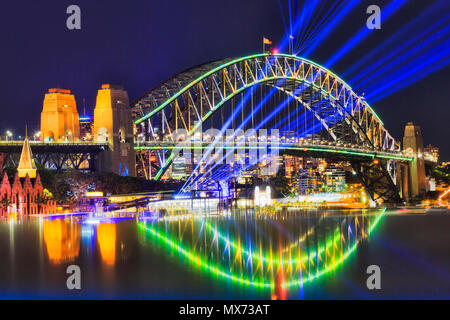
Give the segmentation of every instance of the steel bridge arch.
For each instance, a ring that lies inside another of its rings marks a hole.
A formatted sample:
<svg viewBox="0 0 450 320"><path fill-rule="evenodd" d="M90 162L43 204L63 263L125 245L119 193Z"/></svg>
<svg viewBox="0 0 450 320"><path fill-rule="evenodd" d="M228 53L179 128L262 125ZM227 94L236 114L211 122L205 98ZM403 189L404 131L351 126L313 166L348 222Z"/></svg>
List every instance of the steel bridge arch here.
<svg viewBox="0 0 450 320"><path fill-rule="evenodd" d="M157 142L170 140L173 131L179 128L184 128L192 135L198 125L205 121L217 110L228 101L241 92L257 84L265 83L273 86L289 95L294 93L275 86L274 81L285 80L304 83L316 90L322 95L328 97L334 108L343 115L343 120L349 125L364 147L369 149L394 152L399 150L400 146L384 127L383 122L365 100L354 92L351 87L336 75L322 66L309 60L292 55L263 53L235 59L229 59L212 62L191 69L181 73L152 89L132 104L135 119L135 125L140 125L145 133L146 140ZM324 127L333 138L334 132L324 124ZM167 161L160 159L164 167L168 166L171 158ZM315 113L315 117L326 124L326 120ZM304 102L295 97L304 106Z"/></svg>

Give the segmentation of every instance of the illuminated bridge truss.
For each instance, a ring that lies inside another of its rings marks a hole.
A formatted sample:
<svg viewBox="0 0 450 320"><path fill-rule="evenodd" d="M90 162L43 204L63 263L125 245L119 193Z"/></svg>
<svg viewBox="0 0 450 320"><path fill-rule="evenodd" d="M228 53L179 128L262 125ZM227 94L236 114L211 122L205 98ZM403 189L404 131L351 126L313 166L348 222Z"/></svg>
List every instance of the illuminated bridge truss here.
<svg viewBox="0 0 450 320"><path fill-rule="evenodd" d="M340 143L357 145L364 149L399 152L399 145L385 129L382 122L370 106L359 96L340 78L325 68L308 60L294 56L279 54L273 55L266 53L235 59L228 59L205 64L181 73L146 93L132 105L136 120L135 124L140 126L141 137L137 141L156 143L165 141L174 142L172 134L175 130L182 128L192 134L197 126L204 122L230 99L245 90L259 84L275 87L288 96L293 96L305 108L309 110L329 134L330 140ZM308 87L299 94L294 92L295 84L304 84ZM339 121L334 121L330 115L340 115ZM169 163L160 163L163 169ZM158 160L167 159L159 155Z"/></svg>
<svg viewBox="0 0 450 320"><path fill-rule="evenodd" d="M150 176L155 180L159 179L172 163L174 157L173 146L177 144L175 132L181 129L187 133L186 141L191 139L200 127L208 129L209 124L219 129L224 128L225 119L223 113L226 105L232 104L231 110L227 109L226 119L237 110L237 106L233 104L235 99L242 99L248 92L252 100L263 101L266 95L258 95L257 90L268 90L294 102L297 109L301 109L308 113L316 123L318 130L305 129L298 125L280 132L280 140L303 137L309 146L319 145L322 151L334 153L341 151L343 155L350 147L353 151L349 155L353 156L359 153L364 157L368 154L371 160L378 157L386 159L409 160L400 152L400 144L388 133L379 117L363 98L355 93L350 86L332 72L309 60L290 55L265 53L234 59L227 59L204 64L185 71L160 84L132 103L137 132L135 149L140 150L150 150L154 161L143 171L155 173ZM242 119L249 114L259 114L259 119L268 119L272 117L275 110L285 118L298 111L287 108L279 108L274 105L253 110L253 103L251 111L243 112ZM234 118L226 128L235 129L239 127ZM141 152L139 164L149 165ZM297 146L291 144L291 148L302 148L301 144ZM221 118L221 123L217 124L217 118Z"/></svg>

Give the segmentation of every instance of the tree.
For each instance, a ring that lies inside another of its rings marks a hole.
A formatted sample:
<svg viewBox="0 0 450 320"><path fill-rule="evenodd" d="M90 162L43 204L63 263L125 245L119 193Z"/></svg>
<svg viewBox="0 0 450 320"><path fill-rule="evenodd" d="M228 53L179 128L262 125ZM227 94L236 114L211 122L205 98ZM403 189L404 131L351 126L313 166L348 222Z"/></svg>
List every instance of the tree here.
<svg viewBox="0 0 450 320"><path fill-rule="evenodd" d="M11 206L13 202L9 199L6 197L5 197L1 200L0 201L0 206L3 210L3 211L7 212L9 207Z"/></svg>
<svg viewBox="0 0 450 320"><path fill-rule="evenodd" d="M279 174L275 177L271 177L270 179L270 183L274 191L274 192L273 196L278 198L279 197L284 197L288 196L291 192L291 190L289 186L289 181L286 177Z"/></svg>
<svg viewBox="0 0 450 320"><path fill-rule="evenodd" d="M142 178L134 177L125 177L117 175L113 173L85 173L74 170L66 170L62 172L53 171L42 167L38 167L38 172L40 175L42 184L52 196L49 198L55 200L59 203L64 204L73 203L79 198L83 197L88 191L102 191L105 195L112 194L120 194L137 193L157 191L176 190L182 188L183 182L177 181L160 181L146 180Z"/></svg>
<svg viewBox="0 0 450 320"><path fill-rule="evenodd" d="M39 205L44 205L48 203L48 199L45 197L38 197L37 199L36 197L35 203Z"/></svg>

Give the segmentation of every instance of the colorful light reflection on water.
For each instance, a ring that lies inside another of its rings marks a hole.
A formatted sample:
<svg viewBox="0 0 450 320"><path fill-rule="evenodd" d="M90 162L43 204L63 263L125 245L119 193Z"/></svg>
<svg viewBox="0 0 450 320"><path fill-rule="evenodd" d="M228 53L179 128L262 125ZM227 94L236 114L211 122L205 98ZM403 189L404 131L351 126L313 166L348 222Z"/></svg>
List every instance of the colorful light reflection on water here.
<svg viewBox="0 0 450 320"><path fill-rule="evenodd" d="M312 211L296 209L272 212L233 209L232 211L192 213L186 211L168 212L167 216L157 219L153 217L90 217L77 215L42 218L31 218L0 221L0 297L29 298L253 298L261 299L308 298L365 298L366 267L373 262L382 265L384 276L383 288L391 287L387 297L403 295L394 285L403 285L402 276L410 278L426 269L419 264L412 253L400 255L396 252L406 252L402 242L391 241L393 236L410 241L423 253L436 251L427 249L430 242L419 242L404 229L405 223L417 230L426 222L429 230L445 225L450 215L438 215L425 218L420 216L401 217L383 210L357 211ZM441 297L449 283L446 273L438 270L446 270L447 256L443 253L428 262L430 286L429 292L437 292ZM69 292L66 287L66 268L72 264L80 265L83 274L82 291ZM420 294L422 289L420 278L413 286L412 294ZM431 249L443 246L442 242L436 242ZM435 290L436 283L442 287L439 292Z"/></svg>
<svg viewBox="0 0 450 320"><path fill-rule="evenodd" d="M239 285L262 289L267 289L273 292L272 297L283 298L286 289L302 286L336 269L356 250L360 241L368 238L384 215L385 209L374 214L358 216L348 214L329 216L325 219L325 215L307 215L307 225L290 224L289 212L258 216L244 214L237 217L231 217L223 224L218 219L196 218L187 219L181 217L177 223L171 223L173 217L153 223L139 223L139 227L143 230L147 239L170 252L178 255L182 263L188 262L192 268L196 268L201 272L211 273L221 279L230 281Z"/></svg>

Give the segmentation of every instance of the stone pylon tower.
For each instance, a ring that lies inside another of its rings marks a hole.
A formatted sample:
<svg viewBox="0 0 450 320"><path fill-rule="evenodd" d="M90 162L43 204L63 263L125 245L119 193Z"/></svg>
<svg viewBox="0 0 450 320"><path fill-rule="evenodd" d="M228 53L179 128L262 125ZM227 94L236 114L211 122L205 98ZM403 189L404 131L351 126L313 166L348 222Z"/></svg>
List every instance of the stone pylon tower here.
<svg viewBox="0 0 450 320"><path fill-rule="evenodd" d="M134 149L134 137L132 116L127 92L120 86L108 84L104 84L98 91L94 115L94 124L93 133L94 141L103 143L107 142L109 145L109 150L101 153L97 166L97 170L105 172L113 172L120 175L126 175L135 176L136 157Z"/></svg>
<svg viewBox="0 0 450 320"><path fill-rule="evenodd" d="M410 196L414 199L421 196L425 194L426 190L425 177L425 165L423 155L424 150L423 145L423 141L420 126L416 125L409 121L405 127L403 142L403 149L414 157L413 161L409 165L409 190Z"/></svg>
<svg viewBox="0 0 450 320"><path fill-rule="evenodd" d="M44 141L72 142L79 141L80 132L79 125L79 116L77 109L74 95L69 90L52 88L45 95L41 117L41 136Z"/></svg>

